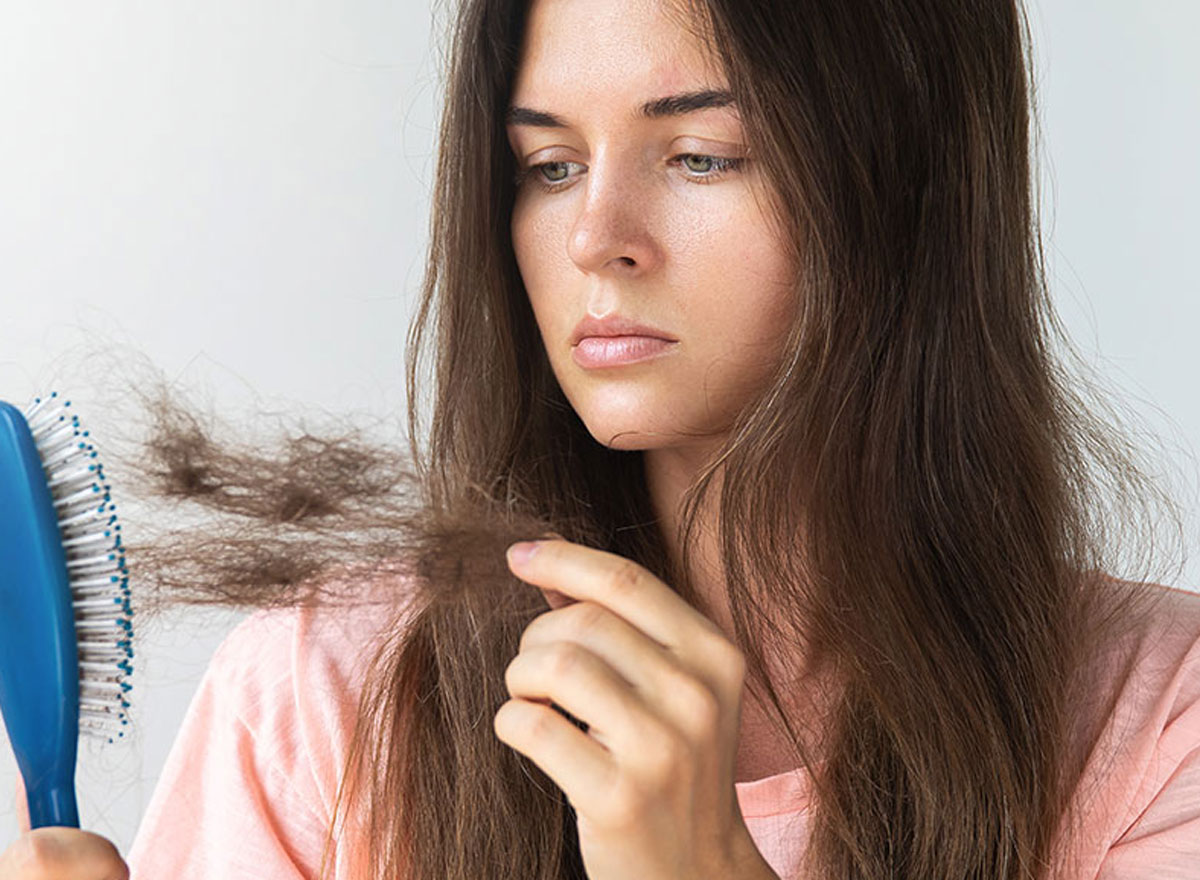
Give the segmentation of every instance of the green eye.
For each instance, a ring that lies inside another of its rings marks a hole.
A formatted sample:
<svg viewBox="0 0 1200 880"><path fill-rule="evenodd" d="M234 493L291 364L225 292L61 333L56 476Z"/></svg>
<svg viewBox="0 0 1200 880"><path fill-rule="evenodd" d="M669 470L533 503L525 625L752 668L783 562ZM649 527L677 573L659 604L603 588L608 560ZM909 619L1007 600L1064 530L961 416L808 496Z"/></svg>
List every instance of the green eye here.
<svg viewBox="0 0 1200 880"><path fill-rule="evenodd" d="M564 176L560 178L549 175L544 175L549 182L559 182L565 179L565 167L567 163L559 162L551 162L547 163L544 163L538 167L542 169L559 168L564 171Z"/></svg>

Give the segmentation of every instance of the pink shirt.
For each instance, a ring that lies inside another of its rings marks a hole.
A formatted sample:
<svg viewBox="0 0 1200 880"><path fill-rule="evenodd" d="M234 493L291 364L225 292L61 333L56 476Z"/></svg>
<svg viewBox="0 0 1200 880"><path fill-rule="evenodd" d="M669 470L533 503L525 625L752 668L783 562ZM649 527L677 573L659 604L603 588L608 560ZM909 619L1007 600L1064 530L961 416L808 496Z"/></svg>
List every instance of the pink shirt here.
<svg viewBox="0 0 1200 880"><path fill-rule="evenodd" d="M335 612L292 609L256 612L238 625L217 650L192 701L128 857L134 880L227 880L231 878L290 880L316 877L350 733L374 623L381 616L368 609ZM1171 589L1169 599L1146 632L1131 633L1127 645L1137 658L1128 675L1111 680L1120 696L1076 796L1087 799L1086 826L1068 844L1074 861L1069 880L1198 880L1200 876L1200 595ZM781 880L793 880L807 832L807 773L797 770L735 785L740 808L754 840ZM347 843L332 848L333 878L349 880L362 849ZM1100 769L1100 760L1116 754L1111 767Z"/></svg>

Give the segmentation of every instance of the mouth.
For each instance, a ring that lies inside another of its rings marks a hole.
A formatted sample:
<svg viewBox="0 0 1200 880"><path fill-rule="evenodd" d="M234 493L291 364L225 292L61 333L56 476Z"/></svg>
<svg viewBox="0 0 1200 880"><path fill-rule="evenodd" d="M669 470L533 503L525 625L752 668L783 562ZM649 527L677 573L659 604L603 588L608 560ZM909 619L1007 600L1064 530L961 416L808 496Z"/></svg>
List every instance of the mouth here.
<svg viewBox="0 0 1200 880"><path fill-rule="evenodd" d="M576 345L586 338L613 338L636 337L656 338L669 342L678 341L665 332L654 326L642 323L621 315L611 314L603 318L597 318L587 315L575 326L570 338L571 345Z"/></svg>
<svg viewBox="0 0 1200 880"><path fill-rule="evenodd" d="M645 362L670 352L679 343L664 338L642 335L623 335L619 336L585 336L572 347L572 357L577 364L586 369L603 369Z"/></svg>

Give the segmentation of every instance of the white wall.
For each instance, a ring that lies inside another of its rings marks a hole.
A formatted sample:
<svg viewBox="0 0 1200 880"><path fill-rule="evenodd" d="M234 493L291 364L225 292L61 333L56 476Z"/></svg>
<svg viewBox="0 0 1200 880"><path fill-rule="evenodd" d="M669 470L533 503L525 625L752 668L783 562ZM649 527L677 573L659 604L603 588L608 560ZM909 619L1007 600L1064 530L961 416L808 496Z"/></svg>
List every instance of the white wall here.
<svg viewBox="0 0 1200 880"><path fill-rule="evenodd" d="M98 336L146 355L168 376L206 391L220 404L404 412L403 334L420 276L426 231L437 82L429 3L172 0L166 3L0 0L0 399L21 403L53 387L70 393L103 449L106 402L113 393L77 359ZM135 741L81 757L79 795L83 823L127 848L189 699L214 647L240 615L192 613L138 627L139 649L134 687ZM16 766L5 742L0 750L0 846L17 834L11 796Z"/></svg>
<svg viewBox="0 0 1200 880"><path fill-rule="evenodd" d="M144 353L167 375L208 390L215 403L403 413L403 334L420 280L439 87L429 3L316 2L88 3L4 0L0 8L0 398L19 403L54 386L71 393L102 439L108 389L76 361L82 346L99 337ZM1200 433L1194 328L1200 324L1200 272L1187 255L1200 234L1200 62L1189 46L1200 27L1200 6L1185 0L1041 0L1033 9L1040 62L1051 266L1057 301L1077 343L1175 449L1173 462L1194 482L1181 487L1190 511L1196 511L1194 453ZM133 743L83 755L79 774L83 824L127 848L191 693L214 647L239 616L192 613L141 628ZM0 846L17 834L10 798L16 767L4 747L0 751ZM1182 583L1200 587L1200 567L1192 559Z"/></svg>

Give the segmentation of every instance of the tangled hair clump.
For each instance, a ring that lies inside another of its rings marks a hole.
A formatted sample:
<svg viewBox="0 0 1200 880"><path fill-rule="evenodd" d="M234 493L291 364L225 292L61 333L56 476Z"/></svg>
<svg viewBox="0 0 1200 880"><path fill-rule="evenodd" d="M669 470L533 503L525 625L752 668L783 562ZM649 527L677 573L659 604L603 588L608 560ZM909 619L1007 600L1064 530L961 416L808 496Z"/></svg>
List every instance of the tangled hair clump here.
<svg viewBox="0 0 1200 880"><path fill-rule="evenodd" d="M563 528L479 498L480 506L441 519L420 503L417 479L405 456L396 448L366 440L360 426L318 436L302 428L284 436L278 448L235 441L236 432L216 418L204 423L197 407L163 381L134 385L142 414L149 417L147 431L135 450L116 453L123 469L121 490L155 511L141 521L127 545L137 572L139 606L152 613L180 604L217 605L250 608L363 601L361 596L344 590L345 577L357 571L372 577L416 574L423 582L451 587L442 597L454 601L452 585L508 575L503 554L512 542ZM167 528L155 524L179 519L184 514L206 514L202 525Z"/></svg>

